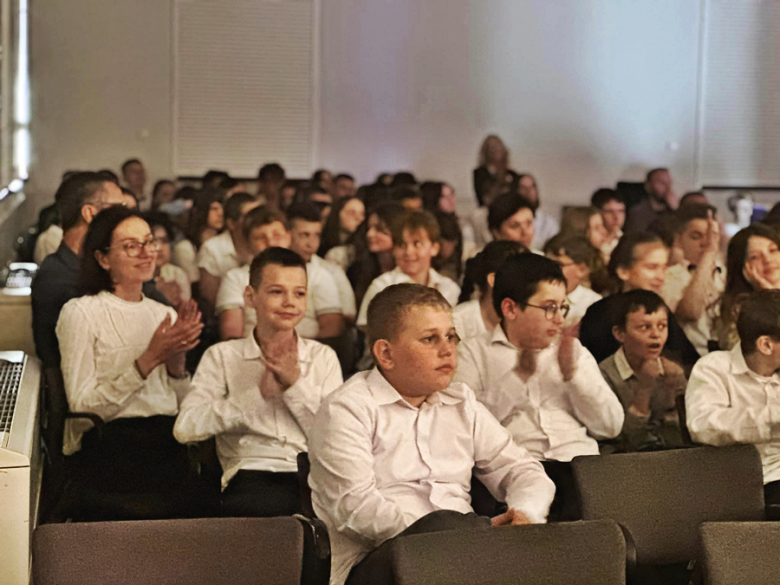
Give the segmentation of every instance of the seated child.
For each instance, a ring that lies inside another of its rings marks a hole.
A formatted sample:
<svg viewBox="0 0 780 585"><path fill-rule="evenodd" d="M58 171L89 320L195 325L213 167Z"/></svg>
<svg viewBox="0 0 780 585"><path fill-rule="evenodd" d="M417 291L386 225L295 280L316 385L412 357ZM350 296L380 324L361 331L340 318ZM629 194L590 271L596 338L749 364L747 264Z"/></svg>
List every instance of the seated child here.
<svg viewBox="0 0 780 585"><path fill-rule="evenodd" d="M310 339L320 339L339 335L343 326L343 321L337 287L331 276L326 270L309 263L306 267L308 278L308 299L304 316L295 329L302 337ZM222 340L246 337L254 330L256 318L253 308L245 303L245 292L249 282L249 264L229 271L221 283L217 296L216 311L219 316L220 328L220 336ZM291 237L285 224L286 218L282 212L267 207L253 209L246 217L243 225L244 233L252 251L255 255L272 246L288 248L291 242Z"/></svg>
<svg viewBox="0 0 780 585"><path fill-rule="evenodd" d="M175 437L181 442L201 441L216 435L217 452L222 467L223 513L232 516L280 516L300 512L300 494L297 479L297 453L307 450L307 436L322 399L342 384L340 364L333 350L315 341L299 338L294 329L304 317L307 301L307 278L305 261L294 252L272 246L254 258L250 268L250 282L246 291L247 302L258 315L256 327L248 337L219 343L208 349L200 362L189 392L182 404L174 429Z"/></svg>
<svg viewBox="0 0 780 585"><path fill-rule="evenodd" d="M387 554L395 537L426 531L490 526L490 521L473 513L469 492L473 472L497 499L508 502L509 511L493 519L493 525L544 522L555 488L538 463L523 450L475 398L474 393L464 384L451 383L457 364L457 338L448 301L437 291L418 284L396 284L375 295L367 312L368 334L377 367L357 374L324 401L316 416L310 440L311 466L310 480L314 509L328 527L332 549L332 584L393 582Z"/></svg>
<svg viewBox="0 0 780 585"><path fill-rule="evenodd" d="M565 322L565 327L577 326L590 306L601 299L601 295L595 292L588 286L591 268L597 260L598 252L584 236L568 235L560 233L549 240L544 247L545 255L559 264L567 282L567 297L570 307L570 311Z"/></svg>
<svg viewBox="0 0 780 585"><path fill-rule="evenodd" d="M599 364L602 375L620 400L625 411L625 419L618 449L626 452L663 449L670 447L681 447L683 443L675 403L676 397L685 393L686 380L682 368L661 355L668 336L668 309L659 295L651 291L635 290L623 294L617 312L613 334L621 345L617 352Z"/></svg>
<svg viewBox="0 0 780 585"><path fill-rule="evenodd" d="M767 504L780 504L780 426L777 415L780 404L780 290L763 290L751 294L743 303L737 321L737 330L741 341L730 351L715 351L701 358L692 371L686 391L687 424L694 442L718 446L740 443L754 443L761 455L763 466L765 500Z"/></svg>

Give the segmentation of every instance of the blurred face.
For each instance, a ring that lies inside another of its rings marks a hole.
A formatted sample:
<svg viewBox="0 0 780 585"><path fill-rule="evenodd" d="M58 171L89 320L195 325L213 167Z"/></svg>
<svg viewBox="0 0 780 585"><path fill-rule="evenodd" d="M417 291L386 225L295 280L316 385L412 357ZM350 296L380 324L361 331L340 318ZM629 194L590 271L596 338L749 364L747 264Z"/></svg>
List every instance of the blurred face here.
<svg viewBox="0 0 780 585"><path fill-rule="evenodd" d="M669 254L668 250L661 244L654 243L647 243L636 246L634 253L634 264L628 268L617 268L617 275L624 283L623 291L638 289L651 290L659 294L665 282L665 277Z"/></svg>
<svg viewBox="0 0 780 585"><path fill-rule="evenodd" d="M365 214L365 207L362 201L356 198L352 198L342 208L339 213L339 217L341 229L346 232L352 234L364 220Z"/></svg>
<svg viewBox="0 0 780 585"><path fill-rule="evenodd" d="M684 258L692 264L698 264L707 247L707 235L709 226L707 220L703 219L693 219L686 224L684 231L678 236L678 244L682 251Z"/></svg>
<svg viewBox="0 0 780 585"><path fill-rule="evenodd" d="M583 278L587 276L589 272L587 265L583 263L577 264L567 255L557 255L549 253L545 256L555 261L560 265L563 273L567 281L566 294L570 293L579 286Z"/></svg>
<svg viewBox="0 0 780 585"><path fill-rule="evenodd" d="M330 193L334 190L334 184L332 176L329 172L326 171L321 174L319 183L321 187Z"/></svg>
<svg viewBox="0 0 780 585"><path fill-rule="evenodd" d="M535 233L533 212L528 207L520 210L502 223L500 229L496 235L497 239L520 242L529 249Z"/></svg>
<svg viewBox="0 0 780 585"><path fill-rule="evenodd" d="M419 276L427 273L430 268L432 258L439 253L440 247L438 243L432 243L426 231L421 229L410 233L409 229L404 229L403 234L403 243L393 247L393 255L397 266L406 274L412 277Z"/></svg>
<svg viewBox="0 0 780 585"><path fill-rule="evenodd" d="M666 169L654 172L647 184L648 190L651 196L659 202L667 200L667 196L672 192L672 180L670 174Z"/></svg>
<svg viewBox="0 0 780 585"><path fill-rule="evenodd" d="M565 318L559 309L552 320L547 319L545 310L538 308L553 305L560 307L565 303L566 295L566 287L563 283L549 282L540 282L536 293L528 299L528 305L523 309L516 303L509 299L504 299L502 306L506 333L510 341L521 349L546 349L561 332Z"/></svg>
<svg viewBox="0 0 780 585"><path fill-rule="evenodd" d="M290 248L301 256L307 263L311 261L312 256L316 253L320 245L322 226L321 222L311 222L296 218L290 231L291 241Z"/></svg>
<svg viewBox="0 0 780 585"><path fill-rule="evenodd" d="M525 174L520 180L518 187L519 194L532 204L537 205L538 203L538 189L534 177Z"/></svg>
<svg viewBox="0 0 780 585"><path fill-rule="evenodd" d="M370 252L375 253L387 252L393 249L392 237L389 229L379 218L376 214L372 214L369 218L368 223L368 228L366 236L367 241Z"/></svg>
<svg viewBox="0 0 780 585"><path fill-rule="evenodd" d="M627 315L625 330L615 327L613 333L616 339L623 345L626 355L642 360L657 359L661 354L668 336L668 317L666 309L660 307L656 312L648 314L643 307Z"/></svg>
<svg viewBox="0 0 780 585"><path fill-rule="evenodd" d="M218 231L224 227L224 215L222 203L215 201L210 203L207 219L207 226Z"/></svg>
<svg viewBox="0 0 780 585"><path fill-rule="evenodd" d="M169 183L165 183L160 187L159 186L155 199L155 204L160 205L173 201L173 199L177 190L175 185Z"/></svg>
<svg viewBox="0 0 780 585"><path fill-rule="evenodd" d="M587 235L590 242L596 249L600 249L606 241L608 236L606 228L605 228L601 214L597 213L590 215Z"/></svg>
<svg viewBox="0 0 780 585"><path fill-rule="evenodd" d="M614 234L623 227L626 217L626 213L625 204L614 200L611 200L604 205L601 211L604 225L610 234Z"/></svg>
<svg viewBox="0 0 780 585"><path fill-rule="evenodd" d="M136 198L131 195L127 194L123 194L123 205L130 209L137 209L137 202Z"/></svg>
<svg viewBox="0 0 780 585"><path fill-rule="evenodd" d="M144 166L140 163L134 163L129 165L125 171L124 176L125 180L132 190L137 193L142 192L144 186L146 182L146 174Z"/></svg>
<svg viewBox="0 0 780 585"><path fill-rule="evenodd" d="M285 226L280 221L275 222L254 228L251 232L249 244L253 255L256 255L270 247L276 247L289 248L291 243L291 237Z"/></svg>
<svg viewBox="0 0 780 585"><path fill-rule="evenodd" d="M446 213L455 213L456 209L456 198L454 189L449 184L444 184L442 188L442 194L439 203L440 210Z"/></svg>
<svg viewBox="0 0 780 585"><path fill-rule="evenodd" d="M749 237L745 263L750 265L755 269L766 279L771 283L776 284L780 284L780 251L775 243L770 239L758 236Z"/></svg>
<svg viewBox="0 0 780 585"><path fill-rule="evenodd" d="M487 140L487 155L488 163L500 163L505 155L505 148L502 142L498 138L494 137Z"/></svg>
<svg viewBox="0 0 780 585"><path fill-rule="evenodd" d="M736 202L736 209L735 216L739 225L749 225L752 215L754 206L752 201L749 199L742 199Z"/></svg>
<svg viewBox="0 0 780 585"><path fill-rule="evenodd" d="M246 215L255 208L261 206L260 202L254 201L256 202L248 202L241 207L241 214L238 220L234 221L229 219L226 220L226 224L229 231L230 231L234 238L242 238L243 223Z"/></svg>
<svg viewBox="0 0 780 585"><path fill-rule="evenodd" d="M335 186L336 198L344 198L353 196L356 192L355 185L354 181L350 179L345 178L341 178L336 181Z"/></svg>
<svg viewBox="0 0 780 585"><path fill-rule="evenodd" d="M159 251L157 252L156 263L156 267L161 267L170 262L171 246L165 229L161 226L155 226L152 230L152 232L159 245Z"/></svg>
<svg viewBox="0 0 780 585"><path fill-rule="evenodd" d="M457 353L456 349L459 339L454 327L451 312L435 307L416 306L406 310L395 339L377 341L374 346L375 355L384 375L397 391L411 402L447 388L450 384L457 368Z"/></svg>
<svg viewBox="0 0 780 585"><path fill-rule="evenodd" d="M258 326L269 324L275 331L290 331L303 319L306 308L307 296L307 273L302 267L286 267L274 264L268 264L263 269L260 283L255 290L249 285L245 292L245 300L248 306L254 308L257 314Z"/></svg>
<svg viewBox="0 0 780 585"><path fill-rule="evenodd" d="M148 224L142 218L130 217L117 226L112 235L111 245L108 250L96 252L96 257L102 268L108 271L114 284L119 285L128 285L141 284L153 278L156 266L157 247Z"/></svg>
<svg viewBox="0 0 780 585"><path fill-rule="evenodd" d="M412 211L422 209L423 205L423 200L419 196L414 198L407 198L402 200L401 204L404 209Z"/></svg>

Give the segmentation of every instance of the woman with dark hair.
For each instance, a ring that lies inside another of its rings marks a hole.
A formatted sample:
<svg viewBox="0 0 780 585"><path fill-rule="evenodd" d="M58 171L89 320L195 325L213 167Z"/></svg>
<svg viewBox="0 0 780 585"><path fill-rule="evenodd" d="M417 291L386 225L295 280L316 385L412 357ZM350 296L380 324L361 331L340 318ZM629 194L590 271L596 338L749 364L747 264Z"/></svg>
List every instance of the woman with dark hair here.
<svg viewBox="0 0 780 585"><path fill-rule="evenodd" d="M464 255L464 240L458 217L453 213L438 212L434 214L439 225L440 231L440 250L438 255L432 259L432 266L436 271L460 284L463 269Z"/></svg>
<svg viewBox="0 0 780 585"><path fill-rule="evenodd" d="M84 296L70 301L63 308L56 329L62 355L61 366L70 410L96 414L106 423L99 429L81 419L67 421L63 450L67 455L78 454L75 460L81 479L92 489L114 493L150 494L155 503L168 510L178 508L188 469L186 448L175 441L172 431L179 405L189 387L189 377L185 368L186 352L198 345L202 324L194 301L184 302L177 312L142 295L142 285L153 277L159 243L155 240L147 223L131 210L115 206L101 211L90 224L83 246L80 275Z"/></svg>
<svg viewBox="0 0 780 585"><path fill-rule="evenodd" d="M435 214L440 213L455 213L457 201L454 189L448 184L443 182L427 181L422 183L419 190L422 196L423 202L423 208Z"/></svg>
<svg viewBox="0 0 780 585"><path fill-rule="evenodd" d="M153 188L152 193L151 210L156 210L163 205L170 203L173 201L177 191L176 186L172 181L164 179L156 182Z"/></svg>
<svg viewBox="0 0 780 585"><path fill-rule="evenodd" d="M177 308L184 302L191 298L191 284L187 274L182 268L171 263L171 244L174 240L175 233L173 224L166 214L158 212L148 212L141 217L149 224L154 239L159 243L159 249L156 258L154 278L156 287L166 298L172 307Z"/></svg>
<svg viewBox="0 0 780 585"><path fill-rule="evenodd" d="M495 181L501 184L509 184L511 192L517 190L518 174L509 168L509 152L502 140L496 135L488 135L484 140L480 148L478 160L478 166L473 172L473 182L475 194L480 207L490 204L485 199L485 195L489 186Z"/></svg>
<svg viewBox="0 0 780 585"><path fill-rule="evenodd" d="M741 304L750 293L756 290L780 289L780 236L774 228L760 223L756 223L737 232L729 242L727 254L727 264L726 287L721 299L720 316L718 330L718 341L721 350L731 350L740 339L735 328Z"/></svg>
<svg viewBox="0 0 780 585"><path fill-rule="evenodd" d="M362 201L356 196L348 196L336 201L331 212L324 224L318 255L324 258L330 250L345 245L363 222L365 218L365 207Z"/></svg>
<svg viewBox="0 0 780 585"><path fill-rule="evenodd" d="M218 188L206 188L195 193L193 199L194 203L190 215L184 239L174 245L172 255L172 263L182 268L186 273L191 284L199 281L200 275L197 263L197 252L205 241L221 233L224 228L224 221L223 206L225 199L224 192Z"/></svg>

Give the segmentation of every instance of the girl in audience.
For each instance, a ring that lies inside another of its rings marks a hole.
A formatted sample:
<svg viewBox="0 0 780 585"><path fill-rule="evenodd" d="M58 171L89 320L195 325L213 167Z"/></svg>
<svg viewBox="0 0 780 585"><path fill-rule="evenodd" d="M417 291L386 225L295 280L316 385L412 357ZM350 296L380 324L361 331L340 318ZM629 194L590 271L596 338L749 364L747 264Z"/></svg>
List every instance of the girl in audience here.
<svg viewBox="0 0 780 585"><path fill-rule="evenodd" d="M721 300L720 319L718 330L718 341L721 350L731 350L739 340L736 324L741 304L750 293L756 290L780 289L780 236L773 228L759 223L755 223L739 231L730 241L728 246L726 287Z"/></svg>
<svg viewBox="0 0 780 585"><path fill-rule="evenodd" d="M460 284L463 270L464 254L464 238L457 216L453 213L440 212L435 214L440 230L440 252L432 261L432 266L436 271Z"/></svg>
<svg viewBox="0 0 780 585"><path fill-rule="evenodd" d="M224 227L224 217L223 213L224 193L220 188L210 188L198 191L194 198L194 205L189 217L189 225L186 231L187 237L176 243L173 249L172 262L183 269L192 283L198 282L200 278L197 262L197 252L205 241L221 233Z"/></svg>
<svg viewBox="0 0 780 585"><path fill-rule="evenodd" d="M391 227L397 218L403 214L403 208L397 202L387 202L379 205L368 213L368 218L356 233L353 240L355 259L348 268L346 272L355 293L356 306L360 307L364 296L368 288L375 278L396 268L392 252L393 246Z"/></svg>
<svg viewBox="0 0 780 585"><path fill-rule="evenodd" d="M173 201L177 191L175 184L169 180L159 180L154 185L152 193L152 200L151 204L152 210L157 210L162 205L167 204Z"/></svg>
<svg viewBox="0 0 780 585"><path fill-rule="evenodd" d="M478 162L479 166L473 172L473 181L474 189L479 206L489 205L483 198L492 180L496 180L500 184L504 183L509 185L512 191L516 190L518 179L517 173L509 168L509 152L502 140L496 135L489 135L484 140L480 149Z"/></svg>
<svg viewBox="0 0 780 585"><path fill-rule="evenodd" d="M345 245L365 219L365 207L362 201L355 195L337 200L323 227L320 247L318 251L318 256L325 257L331 249Z"/></svg>
<svg viewBox="0 0 780 585"><path fill-rule="evenodd" d="M581 235L586 237L595 249L600 250L606 242L608 237L608 233L604 225L603 218L600 211L594 207L574 207L566 210L564 213L560 232L567 235Z"/></svg>
<svg viewBox="0 0 780 585"><path fill-rule="evenodd" d="M487 244L482 251L466 263L466 272L459 302L453 311L453 317L456 330L459 336L463 340L490 332L500 323L500 316L496 313L493 303L493 285L496 272L506 258L514 254L528 252L527 248L518 242L510 241L495 241ZM478 299L471 300L475 287L478 292Z"/></svg>
<svg viewBox="0 0 780 585"><path fill-rule="evenodd" d="M99 430L83 419L67 420L63 450L68 456L78 452L74 460L78 475L90 488L109 493L151 494L153 502L171 510L184 503L185 481L188 472L187 449L175 441L172 432L179 405L189 388L189 377L185 368L185 354L198 344L202 325L194 301L183 302L178 312L144 296L141 286L153 277L159 244L154 238L148 224L134 212L118 205L101 211L90 224L84 243L80 272L81 283L85 296L71 300L63 308L56 329L62 355L61 365L70 411L96 413L105 423Z"/></svg>
<svg viewBox="0 0 780 585"><path fill-rule="evenodd" d="M442 212L456 214L456 204L457 202L454 189L449 184L442 182L426 181L420 187L420 191L423 201L423 208L435 214Z"/></svg>
<svg viewBox="0 0 780 585"><path fill-rule="evenodd" d="M167 216L158 212L151 212L143 216L151 228L153 237L160 244L156 259L156 267L154 275L155 284L158 289L167 299L173 307L177 309L184 302L191 298L191 285L187 273L181 268L171 263L171 244L174 238L174 228Z"/></svg>

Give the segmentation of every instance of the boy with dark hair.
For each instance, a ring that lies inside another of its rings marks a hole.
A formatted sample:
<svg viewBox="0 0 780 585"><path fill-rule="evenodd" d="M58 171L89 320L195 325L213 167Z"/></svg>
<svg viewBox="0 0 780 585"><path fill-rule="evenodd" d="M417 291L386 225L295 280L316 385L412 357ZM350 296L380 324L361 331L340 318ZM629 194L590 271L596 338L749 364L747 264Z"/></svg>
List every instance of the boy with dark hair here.
<svg viewBox="0 0 780 585"><path fill-rule="evenodd" d="M623 228L626 218L626 208L625 199L622 194L612 189L602 188L594 192L591 198L591 205L599 209L601 212L604 224L608 234L605 243L601 246L601 251L607 263L612 252L623 235Z"/></svg>
<svg viewBox="0 0 780 585"><path fill-rule="evenodd" d="M599 364L602 375L620 400L625 411L625 419L619 448L624 451L641 451L683 446L679 422L675 408L676 397L685 392L686 381L682 368L670 360L661 356L668 334L668 309L659 295L648 290L633 290L622 295L618 306L613 334L620 346L617 352Z"/></svg>
<svg viewBox="0 0 780 585"><path fill-rule="evenodd" d="M531 247L535 234L533 205L518 194L510 192L499 196L491 202L488 211L488 226L495 240L508 240L520 242L530 250L539 253Z"/></svg>
<svg viewBox="0 0 780 585"><path fill-rule="evenodd" d="M281 189L286 180L286 174L284 168L277 163L269 163L264 165L259 169L258 176L258 197L262 198L267 206L279 209L281 201Z"/></svg>
<svg viewBox="0 0 780 585"><path fill-rule="evenodd" d="M763 465L765 500L767 504L780 504L780 409L780 294L779 290L763 290L752 294L742 303L737 323L740 342L730 351L715 351L701 358L692 371L686 391L687 424L694 442L719 446L739 443L754 443L760 453Z"/></svg>
<svg viewBox="0 0 780 585"><path fill-rule="evenodd" d="M304 316L307 300L307 278L305 261L292 251L272 246L256 256L249 269L249 284L246 291L247 302L258 316L255 328L249 337L219 343L209 348L201 360L187 396L181 405L174 431L177 440L183 443L216 437L217 453L223 469L223 513L230 516L282 516L300 512L300 498L297 477L297 453L307 450L307 439L322 399L342 384L340 364L333 350L315 341L297 337L295 328Z"/></svg>
<svg viewBox="0 0 780 585"><path fill-rule="evenodd" d="M359 373L324 401L317 414L310 439L312 500L316 513L328 526L333 554L332 585L367 583L379 585L393 581L389 563L395 538L422 532L544 522L555 488L541 468L511 437L475 398L474 393L464 384L451 383L457 366L457 336L453 324L450 305L438 291L418 284L407 283L390 286L375 296L368 309L368 338L377 366L372 371ZM508 502L509 511L491 520L475 515L470 504L470 487L472 471L497 499Z"/></svg>
<svg viewBox="0 0 780 585"><path fill-rule="evenodd" d="M599 253L584 236L572 235L566 235L561 233L548 240L544 247L545 255L559 264L567 282L567 298L570 306L570 310L565 322L566 327L577 325L591 305L601 300L602 296L583 284L588 282L591 274L591 267L595 265Z"/></svg>
<svg viewBox="0 0 780 585"><path fill-rule="evenodd" d="M392 189L391 194L392 200L399 202L403 208L409 211L423 210L423 197L419 190L413 185L400 185Z"/></svg>
<svg viewBox="0 0 780 585"><path fill-rule="evenodd" d="M356 192L355 181L354 176L344 173L343 173L336 176L334 181L335 195L336 200L354 196Z"/></svg>

